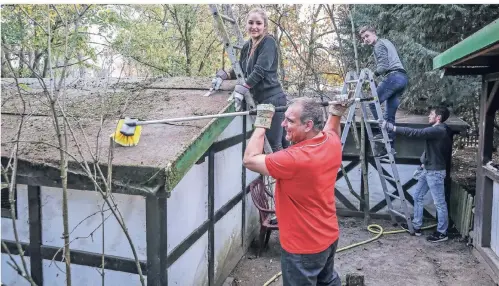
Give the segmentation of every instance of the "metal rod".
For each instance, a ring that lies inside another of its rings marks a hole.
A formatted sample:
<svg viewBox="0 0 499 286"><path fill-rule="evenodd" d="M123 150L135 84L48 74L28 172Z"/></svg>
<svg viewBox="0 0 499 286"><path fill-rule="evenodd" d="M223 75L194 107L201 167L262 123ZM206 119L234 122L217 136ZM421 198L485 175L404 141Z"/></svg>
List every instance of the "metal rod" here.
<svg viewBox="0 0 499 286"><path fill-rule="evenodd" d="M170 123L174 122L187 121L199 120L217 118L233 117L238 116L252 115L256 115L256 110L249 110L251 111L246 111L226 113L209 115L196 116L175 118L158 120L141 121L126 123L129 126L133 126L155 124ZM338 101L330 101L328 102L320 102L324 106L341 103ZM275 112L284 111L289 107L287 106L280 106L275 108ZM374 99L372 98L367 98L363 99L357 98L353 102L369 101Z"/></svg>

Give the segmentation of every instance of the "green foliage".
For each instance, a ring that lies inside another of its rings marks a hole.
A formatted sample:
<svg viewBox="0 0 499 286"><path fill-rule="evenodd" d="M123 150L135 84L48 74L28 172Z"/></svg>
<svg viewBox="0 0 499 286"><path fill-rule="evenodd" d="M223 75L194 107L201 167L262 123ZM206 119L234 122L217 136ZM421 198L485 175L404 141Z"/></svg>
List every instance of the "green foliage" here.
<svg viewBox="0 0 499 286"><path fill-rule="evenodd" d="M380 36L390 39L396 46L410 77L409 86L402 99L402 107L417 112L425 112L428 105L448 104L457 112L469 112L476 107L480 86L478 78L466 77L440 77L439 72L432 70L432 58L499 17L499 5L300 5L268 4L262 5L232 5L240 27L244 31L246 15L252 7L263 6L270 18L269 32L277 38L280 55L279 71L281 80L289 93L301 93L307 89L319 91L325 87L339 83L345 70L355 69L351 24L348 14L352 13L356 29L363 25L372 25L376 27ZM5 5L1 7L2 17L1 27L2 39L2 76L10 76L6 63L7 58L15 65L17 76L34 76L33 71L42 76L47 76L48 34L50 25L52 65L58 74L66 56L73 71L81 69L103 69L96 63L104 57L111 58L115 55L121 55L125 66L136 76L212 76L221 65L229 66L229 61L223 50L207 5L158 5ZM357 35L356 39L361 67L375 68L372 47L361 44ZM24 59L20 64L15 64L19 58ZM338 30L334 30L333 18Z"/></svg>
<svg viewBox="0 0 499 286"><path fill-rule="evenodd" d="M96 48L90 44L89 35L89 26L94 24L99 11L105 7L101 5L7 5L2 7L2 22L1 26L2 36L2 48L6 51L6 55L11 61L18 62L18 77L34 77L35 73L43 77L47 76L48 39L50 33L51 43L52 66L56 68L62 64L65 58L70 59L69 64L73 64L77 68L87 63L74 64L78 55L96 60ZM2 66L7 58L2 57Z"/></svg>
<svg viewBox="0 0 499 286"><path fill-rule="evenodd" d="M440 73L432 70L432 61L434 57L483 27L499 17L499 5L355 5L352 9L354 19L357 29L364 25L373 25L377 30L378 36L391 40L397 48L402 61L409 74L409 83L408 90L403 94L402 106L416 112L426 111L426 106L444 104L450 106L458 113L468 112L472 108L476 108L480 85L479 77L446 77L440 78ZM372 54L372 48L362 45L359 50L360 58L362 63L371 62L373 68ZM344 11L340 16L340 25L342 33L346 40L351 32L350 24ZM348 53L353 56L353 51L349 49ZM353 67L351 61L348 66ZM350 47L350 42L345 46Z"/></svg>
<svg viewBox="0 0 499 286"><path fill-rule="evenodd" d="M221 46L214 34L210 15L206 5L168 5L134 5L126 18L116 25L117 35L113 42L113 48L122 54L150 67L153 75L178 76L182 75L201 76L213 75L220 62L222 53Z"/></svg>

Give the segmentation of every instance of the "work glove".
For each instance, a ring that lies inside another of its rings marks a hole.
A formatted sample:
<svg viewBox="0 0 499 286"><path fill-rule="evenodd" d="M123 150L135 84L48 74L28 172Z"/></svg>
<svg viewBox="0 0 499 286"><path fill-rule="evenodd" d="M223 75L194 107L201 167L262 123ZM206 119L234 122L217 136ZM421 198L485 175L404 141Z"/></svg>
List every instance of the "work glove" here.
<svg viewBox="0 0 499 286"><path fill-rule="evenodd" d="M265 129L270 129L273 116L275 112L275 107L271 104L260 104L258 105L257 106L257 115L254 124L255 128L258 127L267 128Z"/></svg>
<svg viewBox="0 0 499 286"><path fill-rule="evenodd" d="M347 94L340 94L333 100L339 102L336 104L330 104L328 108L328 112L332 115L341 117L346 111L354 102L354 93L355 92L351 91Z"/></svg>
<svg viewBox="0 0 499 286"><path fill-rule="evenodd" d="M385 120L380 119L378 122L379 122L379 125L380 129L385 129L389 132L393 132L395 129L395 125Z"/></svg>
<svg viewBox="0 0 499 286"><path fill-rule="evenodd" d="M242 104L246 94L249 93L249 89L243 85L237 84L232 94L232 96L234 99L235 104L235 108L236 112L241 111L242 109Z"/></svg>
<svg viewBox="0 0 499 286"><path fill-rule="evenodd" d="M212 88L215 90L219 90L220 87L223 81L224 80L228 79L228 74L222 69L221 69L217 71L215 78L212 79Z"/></svg>

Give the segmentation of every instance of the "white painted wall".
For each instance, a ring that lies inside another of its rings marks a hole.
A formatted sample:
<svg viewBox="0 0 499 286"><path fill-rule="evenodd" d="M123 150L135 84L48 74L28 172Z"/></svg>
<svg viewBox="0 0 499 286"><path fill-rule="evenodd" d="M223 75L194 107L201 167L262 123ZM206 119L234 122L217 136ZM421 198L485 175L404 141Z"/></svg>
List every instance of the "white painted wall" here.
<svg viewBox="0 0 499 286"><path fill-rule="evenodd" d="M28 286L31 284L19 275L9 264L15 265L7 254L2 253L1 255L2 259L1 264L1 283L2 283L8 286ZM16 255L12 255L17 265L22 266L20 256ZM25 257L26 262L28 271L30 271L30 257ZM3 236L3 230L2 233Z"/></svg>
<svg viewBox="0 0 499 286"><path fill-rule="evenodd" d="M17 214L16 225L18 233L19 239L22 242L29 243L29 237L28 204L28 200L27 185L17 185ZM1 238L3 239L15 241L15 237L13 229L12 219L1 217Z"/></svg>
<svg viewBox="0 0 499 286"><path fill-rule="evenodd" d="M71 264L72 285L79 285L83 286L96 285L102 285L102 277L100 273L101 269L99 268ZM53 261L45 260L43 261L44 285L57 286L66 286L65 263ZM141 285L139 275L110 270L105 270L104 281L104 285L113 286L136 285ZM147 283L147 277L143 276L146 283Z"/></svg>
<svg viewBox="0 0 499 286"><path fill-rule="evenodd" d="M71 234L71 249L75 249L95 253L102 253L102 219L100 211L104 201L99 193L91 191L69 190L68 198L69 220L69 227ZM44 245L62 247L64 243L61 237L63 232L62 217L62 192L60 188L41 187L42 240ZM146 260L145 200L143 197L120 194L113 194L116 203L123 217L136 249L139 259ZM126 238L113 215L109 210L104 212L105 216L104 228L105 236L104 245L106 254L110 255L133 258L131 250ZM18 228L21 241L29 243L27 186L18 184ZM97 285L101 283L101 277L96 268L78 265L72 265L72 279L73 285ZM44 260L44 280L47 285L65 285L65 275L57 267L64 270L64 263ZM106 270L106 285L139 285L138 275ZM2 282L8 285L27 285L24 279L19 276L7 263L9 259L7 255L2 254ZM2 218L2 239L14 240L11 219ZM29 264L29 256L27 260Z"/></svg>
<svg viewBox="0 0 499 286"><path fill-rule="evenodd" d="M238 252L241 248L241 237L242 221L241 217L242 209L242 204L239 203L215 224L215 255L214 259L215 263L215 277L219 277L221 270L225 267L233 267L236 265L229 265L234 262L234 254Z"/></svg>
<svg viewBox="0 0 499 286"><path fill-rule="evenodd" d="M71 234L71 248L96 253L102 253L102 221L101 210L104 204L104 214L105 254L129 258L133 258L132 251L124 233L113 215L98 192L90 191L68 190L69 227ZM112 194L124 220L136 249L139 260L147 260L146 238L145 197L121 194ZM64 244L62 237L63 230L62 211L62 192L60 188L41 187L42 220L42 244L61 248Z"/></svg>
<svg viewBox="0 0 499 286"><path fill-rule="evenodd" d="M172 251L177 246L191 233L207 220L208 212L208 159L203 163L192 167L174 189L167 203L168 252ZM100 254L102 246L102 218L100 212L103 202L99 193L91 191L69 190L69 221L72 241L71 248ZM241 190L242 144L237 144L215 155L215 211L224 205ZM207 232L168 269L169 282L176 285L208 285L207 275L208 265L207 257L208 237ZM228 263L237 251L241 252L242 203L240 202L215 225L215 268L220 271L224 263ZM63 247L62 206L62 193L60 188L41 187L42 218L42 236L44 245ZM138 253L139 259L147 260L146 234L145 197L114 194L115 200L124 218ZM105 235L105 254L133 258L128 242L110 211L106 211L104 227ZM27 186L18 186L18 203L19 213L18 226L22 242L29 242L28 210L27 203ZM77 265L73 265L73 285L100 285L101 277L96 268ZM64 285L65 275L57 268L64 269L64 264L60 262L53 262L46 260L44 264L44 279L52 285ZM139 285L138 275L106 270L106 285ZM246 197L246 235L253 233L259 226L257 209L254 207L250 193ZM8 285L24 285L24 280L9 268L2 254L2 281ZM242 127L242 117L234 119L217 139L217 141L239 135ZM2 219L2 239L13 239L10 223L11 219ZM258 177L257 173L247 171L246 180L248 184ZM247 130L251 130L252 126L248 119Z"/></svg>
<svg viewBox="0 0 499 286"><path fill-rule="evenodd" d="M179 244L191 233L205 222L208 216L208 159L200 165L194 165L181 180L174 189L171 194L170 198L167 199L167 215L168 245L168 252L172 251Z"/></svg>
<svg viewBox="0 0 499 286"><path fill-rule="evenodd" d="M498 257L499 257L499 183L494 181L493 186L493 194L492 213L492 217L491 238L491 248Z"/></svg>
<svg viewBox="0 0 499 286"><path fill-rule="evenodd" d="M173 264L168 269L168 281L169 285L208 285L208 261L207 257L208 243L208 233L206 233L195 243ZM173 236L175 232L169 232L169 237ZM217 232L215 235L215 241L219 239Z"/></svg>
<svg viewBox="0 0 499 286"><path fill-rule="evenodd" d="M208 219L208 157L204 162L192 167L173 190L171 196L167 201L168 220L167 224L168 232L168 252L172 251L178 245L192 232L203 224ZM241 143L215 154L215 193L214 204L215 212L241 191L242 151ZM168 282L176 285L207 285L207 278L208 264L207 257L208 237L206 233L181 257L168 269ZM238 202L220 221L215 224L215 269L222 269L220 263L230 263L226 259L241 247L242 212L242 203ZM242 117L236 117L217 138L216 142L241 134L242 124ZM258 213L251 200L250 194L247 196L246 221L258 222ZM247 170L247 180L248 184L259 175ZM254 223L247 226L246 235L259 225ZM252 130L248 119L247 130Z"/></svg>

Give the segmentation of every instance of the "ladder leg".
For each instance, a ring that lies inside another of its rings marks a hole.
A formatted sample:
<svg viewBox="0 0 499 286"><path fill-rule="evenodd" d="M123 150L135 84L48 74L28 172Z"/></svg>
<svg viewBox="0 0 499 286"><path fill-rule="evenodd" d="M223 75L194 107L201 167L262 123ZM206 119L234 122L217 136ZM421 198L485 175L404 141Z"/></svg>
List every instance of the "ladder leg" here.
<svg viewBox="0 0 499 286"><path fill-rule="evenodd" d="M381 130L382 135L382 139L374 139L373 132L370 123L366 123L366 128L371 147L371 150L375 150L375 146L376 142L383 142L388 153L384 157L388 159L392 171L392 175L391 177L384 174L380 156L375 156L378 154L373 154L375 163L380 179L381 184L389 212L391 216L392 223L397 224L396 216L400 216L405 219L411 234L414 234L414 230L404 191L401 184L397 166L396 165L394 155L391 149L391 145L386 130ZM359 78L359 83L361 83L364 78L369 83L371 94L375 98L374 103L379 116L381 113L381 107L378 99L375 85L372 73L369 69L363 69ZM366 121L368 120L367 103L361 101L362 115ZM398 195L397 196L389 192L387 186L387 180L393 183ZM392 201L394 199L399 199L402 213L395 210Z"/></svg>

